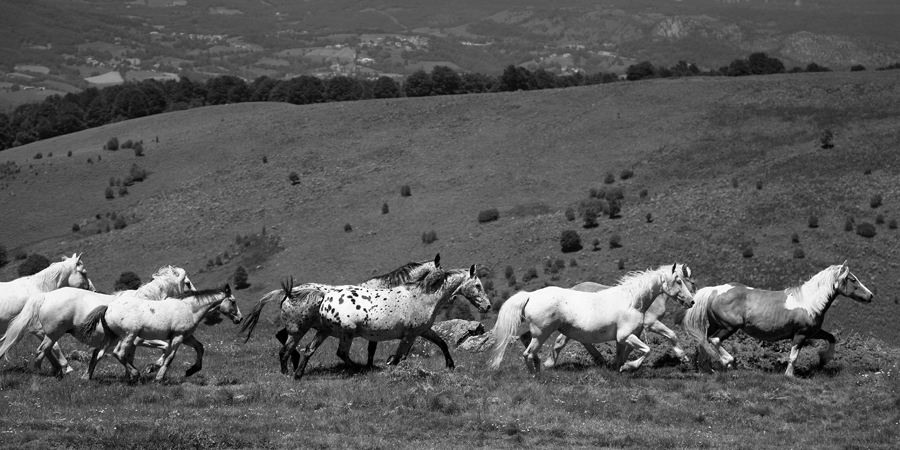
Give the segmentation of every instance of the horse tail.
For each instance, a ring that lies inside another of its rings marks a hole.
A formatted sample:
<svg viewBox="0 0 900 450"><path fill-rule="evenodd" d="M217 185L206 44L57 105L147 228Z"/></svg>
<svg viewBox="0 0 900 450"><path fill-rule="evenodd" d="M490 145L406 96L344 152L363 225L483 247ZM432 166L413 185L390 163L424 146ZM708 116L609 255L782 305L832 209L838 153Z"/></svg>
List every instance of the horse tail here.
<svg viewBox="0 0 900 450"><path fill-rule="evenodd" d="M522 320L522 314L532 292L520 291L504 302L498 313L498 317L494 327L490 332L494 335L495 344L490 357L489 367L494 370L498 369L505 353L506 348L516 332Z"/></svg>
<svg viewBox="0 0 900 450"><path fill-rule="evenodd" d="M0 357L4 357L11 348L20 341L27 331L29 331L40 325L39 320L40 309L43 303L45 296L41 294L31 296L19 314L10 322L5 334L0 340L4 343L0 347Z"/></svg>
<svg viewBox="0 0 900 450"><path fill-rule="evenodd" d="M717 296L717 290L711 287L707 287L699 290L694 296L694 305L690 308L686 310L683 321L683 325L687 334L697 341L703 351L710 357L717 357L718 352L707 339L707 335L709 327L709 308L711 307L712 301Z"/></svg>
<svg viewBox="0 0 900 450"><path fill-rule="evenodd" d="M104 340L108 340L115 337L106 322L105 317L108 308L107 304L96 308L88 314L84 322L77 326L75 328L72 333L76 338L83 342L88 342L96 329L97 325L100 324L104 332ZM104 348L102 344L99 348Z"/></svg>
<svg viewBox="0 0 900 450"><path fill-rule="evenodd" d="M284 290L274 290L264 295L244 318L241 324L241 327L238 333L247 333L244 343L248 342L251 337L252 333L258 322L263 308L269 302L278 298L284 295Z"/></svg>

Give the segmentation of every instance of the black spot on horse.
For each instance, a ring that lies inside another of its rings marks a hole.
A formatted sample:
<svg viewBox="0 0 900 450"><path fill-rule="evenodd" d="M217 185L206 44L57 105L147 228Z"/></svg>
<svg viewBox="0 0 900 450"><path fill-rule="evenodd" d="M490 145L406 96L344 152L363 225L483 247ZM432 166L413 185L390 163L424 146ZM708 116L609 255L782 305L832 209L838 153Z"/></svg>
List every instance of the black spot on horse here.
<svg viewBox="0 0 900 450"><path fill-rule="evenodd" d="M361 309L361 306L360 305L356 305L356 309L359 310Z"/></svg>

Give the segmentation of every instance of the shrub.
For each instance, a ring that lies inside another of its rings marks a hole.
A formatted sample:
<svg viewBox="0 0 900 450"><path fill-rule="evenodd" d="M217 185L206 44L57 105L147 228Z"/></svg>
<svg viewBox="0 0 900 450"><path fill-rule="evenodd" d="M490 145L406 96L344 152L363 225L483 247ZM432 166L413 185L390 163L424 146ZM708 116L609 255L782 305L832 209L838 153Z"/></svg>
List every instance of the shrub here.
<svg viewBox="0 0 900 450"><path fill-rule="evenodd" d="M791 236L791 242L794 243L798 243L800 242L798 233L793 233Z"/></svg>
<svg viewBox="0 0 900 450"><path fill-rule="evenodd" d="M67 153L67 157L71 157L72 156L72 152L70 149Z"/></svg>
<svg viewBox="0 0 900 450"><path fill-rule="evenodd" d="M898 225L897 219L893 218L888 221L888 228L891 229L897 229Z"/></svg>
<svg viewBox="0 0 900 450"><path fill-rule="evenodd" d="M289 173L289 180L293 186L300 182L300 178L297 172L293 171Z"/></svg>
<svg viewBox="0 0 900 450"><path fill-rule="evenodd" d="M531 268L527 269L522 279L523 282L527 282L533 279L539 278L538 277L537 270L533 267L529 267Z"/></svg>
<svg viewBox="0 0 900 450"><path fill-rule="evenodd" d="M18 277L29 276L35 274L50 266L50 261L45 256L38 254L31 254L17 267Z"/></svg>
<svg viewBox="0 0 900 450"><path fill-rule="evenodd" d="M513 275L507 278L507 282L509 287L513 287L517 284L517 280L515 275Z"/></svg>
<svg viewBox="0 0 900 450"><path fill-rule="evenodd" d="M860 64L855 64L857 65L852 65L850 69L851 72L861 71L865 71L866 70L865 66L864 66Z"/></svg>
<svg viewBox="0 0 900 450"><path fill-rule="evenodd" d="M880 194L874 194L870 199L870 206L873 208L877 208L882 205L882 195Z"/></svg>
<svg viewBox="0 0 900 450"><path fill-rule="evenodd" d="M870 175L872 172L873 171L869 168L866 168L864 171L864 175Z"/></svg>
<svg viewBox="0 0 900 450"><path fill-rule="evenodd" d="M616 200L610 200L608 207L608 217L611 219L618 217L621 210L620 202Z"/></svg>
<svg viewBox="0 0 900 450"><path fill-rule="evenodd" d="M48 152L48 153L47 157L49 158L53 156L53 153L52 152Z"/></svg>
<svg viewBox="0 0 900 450"><path fill-rule="evenodd" d="M732 184L733 188L738 188L739 186L739 182L737 178L736 177L732 179Z"/></svg>
<svg viewBox="0 0 900 450"><path fill-rule="evenodd" d="M615 182L615 177L612 172L608 172L605 177L604 179L604 183L607 184L611 184Z"/></svg>
<svg viewBox="0 0 900 450"><path fill-rule="evenodd" d="M648 223L652 223L653 220L652 215L651 213L647 213L646 218L646 222Z"/></svg>
<svg viewBox="0 0 900 450"><path fill-rule="evenodd" d="M89 157L87 160L88 165L89 164L93 164L93 158Z"/></svg>
<svg viewBox="0 0 900 450"><path fill-rule="evenodd" d="M561 250L564 252L573 252L581 250L582 246L580 237L576 231L572 230L565 230L561 233L560 240Z"/></svg>
<svg viewBox="0 0 900 450"><path fill-rule="evenodd" d="M144 149L142 144L140 143L136 143L133 148L135 156L140 157L144 156Z"/></svg>
<svg viewBox="0 0 900 450"><path fill-rule="evenodd" d="M589 193L589 198L598 198L599 196L599 190L596 188L590 188Z"/></svg>
<svg viewBox="0 0 900 450"><path fill-rule="evenodd" d="M250 286L248 282L248 273L246 269L242 266L238 266L235 270L233 277L233 281L236 289L244 289Z"/></svg>
<svg viewBox="0 0 900 450"><path fill-rule="evenodd" d="M77 232L80 231L80 225L77 223L76 223L72 225L72 230L73 232Z"/></svg>
<svg viewBox="0 0 900 450"><path fill-rule="evenodd" d="M856 228L856 233L863 237L870 238L874 237L877 233L876 231L876 227L872 224L868 222L863 222L858 224Z"/></svg>
<svg viewBox="0 0 900 450"><path fill-rule="evenodd" d="M648 197L648 193L647 189L642 189L639 194L640 199L644 199Z"/></svg>
<svg viewBox="0 0 900 450"><path fill-rule="evenodd" d="M381 209L381 213L384 214L388 214L389 212L389 207L387 203L385 202L384 202Z"/></svg>
<svg viewBox="0 0 900 450"><path fill-rule="evenodd" d="M808 227L811 228L816 228L819 226L818 223L818 217L815 215L811 215L808 219Z"/></svg>
<svg viewBox="0 0 900 450"><path fill-rule="evenodd" d="M885 217L882 215L884 214L877 214L875 218L875 224L879 225L883 225L885 222Z"/></svg>
<svg viewBox="0 0 900 450"><path fill-rule="evenodd" d="M480 211L478 215L478 223L484 223L498 220L499 216L499 211L495 208L491 208L489 209Z"/></svg>
<svg viewBox="0 0 900 450"><path fill-rule="evenodd" d="M565 212L565 216L568 221L573 221L576 217L576 215L574 209L570 207L568 207Z"/></svg>
<svg viewBox="0 0 900 450"><path fill-rule="evenodd" d="M0 267L4 266L9 262L8 257L7 249L4 245L0 244Z"/></svg>
<svg viewBox="0 0 900 450"><path fill-rule="evenodd" d="M262 158L262 161L265 165L268 161L267 157L265 154Z"/></svg>
<svg viewBox="0 0 900 450"><path fill-rule="evenodd" d="M514 270L512 266L508 265L505 268L504 273L504 277L508 279L509 278L514 276Z"/></svg>
<svg viewBox="0 0 900 450"><path fill-rule="evenodd" d="M624 199L624 189L620 187L616 187L609 189L606 193L605 198L610 201L620 200Z"/></svg>
<svg viewBox="0 0 900 450"><path fill-rule="evenodd" d="M601 246L600 241L598 238L595 238L592 243L592 249L593 251L597 251L601 250Z"/></svg>
<svg viewBox="0 0 900 450"><path fill-rule="evenodd" d="M111 187L107 187L105 191L105 197L108 199L113 199L115 198L115 194L113 188Z"/></svg>
<svg viewBox="0 0 900 450"><path fill-rule="evenodd" d="M109 139L104 147L104 149L113 151L117 151L119 148L119 142L117 138L113 137Z"/></svg>
<svg viewBox="0 0 900 450"><path fill-rule="evenodd" d="M124 217L121 216L114 220L114 227L116 230L123 229L127 226L127 222L125 221Z"/></svg>
<svg viewBox="0 0 900 450"><path fill-rule="evenodd" d="M833 140L833 133L830 129L826 129L820 138L821 148L824 149L829 149L834 147Z"/></svg>
<svg viewBox="0 0 900 450"><path fill-rule="evenodd" d="M18 261L20 260L24 260L26 259L28 255L27 254L24 250L20 249L14 253L14 259Z"/></svg>
<svg viewBox="0 0 900 450"><path fill-rule="evenodd" d="M625 263L624 259L619 259L617 262L617 266L619 270L625 270Z"/></svg>
<svg viewBox="0 0 900 450"><path fill-rule="evenodd" d="M763 182L761 180L757 180L756 184L756 188L757 190L761 190L763 186Z"/></svg>
<svg viewBox="0 0 900 450"><path fill-rule="evenodd" d="M619 234L614 234L610 237L609 242L609 247L612 249L618 248L622 246L621 242L621 238Z"/></svg>
<svg viewBox="0 0 900 450"><path fill-rule="evenodd" d="M583 217L584 222L583 227L587 229L596 227L598 226L597 219L597 213L595 209L591 208L586 210Z"/></svg>
<svg viewBox="0 0 900 450"><path fill-rule="evenodd" d="M116 178L111 176L109 180L109 186L115 186L116 184Z"/></svg>
<svg viewBox="0 0 900 450"><path fill-rule="evenodd" d="M565 261L561 260L563 259L554 259L553 263L557 269L564 269L565 267Z"/></svg>
<svg viewBox="0 0 900 450"><path fill-rule="evenodd" d="M630 169L625 169L620 172L620 179L622 180L626 180L630 178L634 175L633 171Z"/></svg>
<svg viewBox="0 0 900 450"><path fill-rule="evenodd" d="M44 158L43 157L43 155L40 151L33 156L33 159L37 159L36 160Z"/></svg>
<svg viewBox="0 0 900 450"><path fill-rule="evenodd" d="M223 261L222 260L221 255L217 255L214 262L216 266L221 266L223 265Z"/></svg>
<svg viewBox="0 0 900 450"><path fill-rule="evenodd" d="M346 232L350 232L352 231L352 227L351 224L347 223L344 226L344 231Z"/></svg>
<svg viewBox="0 0 900 450"><path fill-rule="evenodd" d="M411 190L409 185L402 185L400 191L401 196L406 197L412 196L411 195Z"/></svg>
<svg viewBox="0 0 900 450"><path fill-rule="evenodd" d="M121 186L118 191L119 196L122 197L128 194L128 190L126 186Z"/></svg>
<svg viewBox="0 0 900 450"><path fill-rule="evenodd" d="M745 242L741 244L741 252L743 257L746 258L751 258L754 254L753 247L751 242Z"/></svg>
<svg viewBox="0 0 900 450"><path fill-rule="evenodd" d="M844 226L844 230L848 232L854 230L855 224L854 220L852 217L848 217L845 222Z"/></svg>
<svg viewBox="0 0 900 450"><path fill-rule="evenodd" d="M114 285L114 291L134 290L138 289L141 285L141 281L139 277L135 272L131 271L127 271L121 273L119 278L116 281Z"/></svg>
<svg viewBox="0 0 900 450"><path fill-rule="evenodd" d="M125 141L120 145L120 148L124 149L133 148L134 144L132 140L130 139L129 139Z"/></svg>
<svg viewBox="0 0 900 450"><path fill-rule="evenodd" d="M793 258L798 259L802 259L806 256L802 248L795 248L793 252Z"/></svg>
<svg viewBox="0 0 900 450"><path fill-rule="evenodd" d="M432 230L422 234L422 242L426 244L430 244L437 240L437 238L436 234L434 230Z"/></svg>

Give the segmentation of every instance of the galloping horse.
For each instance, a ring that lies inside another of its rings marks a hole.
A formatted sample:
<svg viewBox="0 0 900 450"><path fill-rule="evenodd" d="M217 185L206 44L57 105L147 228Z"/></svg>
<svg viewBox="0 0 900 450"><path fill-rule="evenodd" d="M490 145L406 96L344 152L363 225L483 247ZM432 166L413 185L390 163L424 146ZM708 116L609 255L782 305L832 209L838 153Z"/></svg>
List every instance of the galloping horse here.
<svg viewBox="0 0 900 450"><path fill-rule="evenodd" d="M686 331L700 343L703 352L707 358L716 357L726 369L733 366L734 358L721 346L721 342L740 329L750 336L763 341L793 340L785 376L794 376L794 363L802 346L810 339L822 339L828 342L827 349L820 351L820 365L824 366L834 355L835 339L832 334L822 329L825 314L837 296L842 295L860 302L870 303L874 295L850 271L845 260L844 264L827 267L800 286L788 288L783 291L771 291L752 288L735 283L703 288L695 296L696 306L685 315L684 323Z"/></svg>
<svg viewBox="0 0 900 450"><path fill-rule="evenodd" d="M183 269L171 266L164 266L155 273L151 281L134 290L117 292L114 296L66 287L47 293L36 294L30 297L20 313L10 324L4 337L4 342L0 349L0 356L5 355L11 347L21 340L27 330L44 337L40 347L34 364L38 367L45 356L54 367L54 373L59 377L71 370L63 366L50 351L61 337L74 331L77 325L83 322L89 313L99 306L107 305L120 296L132 296L149 300L160 300L195 288ZM99 356L100 349L96 349L84 377L90 379ZM141 345L164 349L165 342L137 342ZM84 343L95 348L100 345L100 337L96 336Z"/></svg>
<svg viewBox="0 0 900 450"><path fill-rule="evenodd" d="M188 291L178 296L156 301L146 300L125 296L116 298L111 304L96 308L78 328L76 332L83 341L89 339L94 332L98 323L102 324L104 332L104 341L101 348L107 349L112 348L114 357L126 368L132 378L136 378L140 374L133 364L135 342L138 338L149 340L153 339L168 341L164 361L155 377L156 381L162 381L179 347L183 343L194 348L198 355L197 361L186 371L185 376L190 376L201 370L203 345L192 335L201 320L214 308L218 307L219 311L231 318L235 324L240 323L242 315L227 283L223 288L200 291Z"/></svg>
<svg viewBox="0 0 900 450"><path fill-rule="evenodd" d="M88 276L80 255L75 254L58 262L57 261L38 273L8 282L0 282L0 333L5 333L7 328L14 317L18 315L30 297L35 294L48 292L65 287L72 287L94 291L94 287ZM59 361L67 366L67 362L58 345L54 345L52 349L53 353Z"/></svg>
<svg viewBox="0 0 900 450"><path fill-rule="evenodd" d="M660 335L669 340L672 345L675 355L684 363L691 361L680 346L677 334L665 325L661 320L666 312L666 304L667 296L663 294L655 299L643 316L643 322L645 329ZM561 333L557 338L552 351L544 363L544 368L550 368L556 365L561 351L570 340L570 338ZM571 290L586 292L598 292L611 287L593 282L584 282L573 286ZM595 361L602 361L604 356L591 344L581 343ZM690 269L682 263L677 270L681 270L685 281L690 284L691 291L695 291Z"/></svg>
<svg viewBox="0 0 900 450"><path fill-rule="evenodd" d="M643 329L643 315L660 294L679 301L687 307L691 307L693 303L691 291L682 274L689 274L691 270L684 268L679 271L677 263L670 266L663 266L658 269L631 273L622 278L617 286L595 293L582 292L556 287L546 287L533 292L522 291L509 298L500 309L493 332L496 340L489 366L494 369L498 369L509 343L524 319L531 333L522 335L522 342L527 346L523 355L527 370L538 373L541 367L538 352L542 344L557 330L567 337L583 343L594 343L616 340L617 346L616 366L620 371L639 367L651 349L637 337ZM625 362L631 350L637 350L641 356L635 361Z"/></svg>
<svg viewBox="0 0 900 450"><path fill-rule="evenodd" d="M295 371L299 363L300 355L295 349L297 345L310 328L318 329L319 321L319 307L323 296L314 294L318 291L322 293L346 287L314 283L308 283L294 286L282 285L282 290L272 291L263 296L249 313L243 323L240 332L248 332L245 342L250 339L252 332L258 321L263 307L269 302L276 299L281 301L281 319L286 326L275 335L282 344L280 355L281 370L284 375L288 373L287 363L289 355ZM440 255L437 253L433 261L411 262L389 273L369 279L358 286L373 289L388 289L412 282L420 281L440 267ZM430 329L422 337L436 344L442 351L448 365L452 367L453 362L445 343ZM367 367L372 367L378 343L370 340L368 347Z"/></svg>

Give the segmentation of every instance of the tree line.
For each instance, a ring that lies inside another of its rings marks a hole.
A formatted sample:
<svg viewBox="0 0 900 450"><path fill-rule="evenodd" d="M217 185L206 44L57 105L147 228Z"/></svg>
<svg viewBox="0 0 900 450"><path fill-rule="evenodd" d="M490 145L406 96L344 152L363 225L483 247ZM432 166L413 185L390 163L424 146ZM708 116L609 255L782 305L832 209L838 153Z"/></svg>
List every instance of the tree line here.
<svg viewBox="0 0 900 450"><path fill-rule="evenodd" d="M560 75L540 68L533 71L521 66L508 65L499 76L465 72L461 74L446 66L436 66L429 72L421 69L408 76L402 83L385 76L372 80L339 76L323 79L305 75L283 80L262 76L250 82L231 75L222 75L203 81L194 81L186 77L167 81L148 80L101 88L92 87L77 93L50 96L41 102L19 105L10 114L0 113L0 150L111 123L160 113L219 104L268 101L301 104L404 97L414 97L560 88L589 85L626 80L695 76L737 76L795 72L829 71L813 62L805 69L797 67L787 71L782 61L762 53L753 53L748 58L738 59L718 69L703 71L693 64L681 61L672 66L657 66L645 61L628 67L624 76L611 73L586 74L582 72Z"/></svg>

